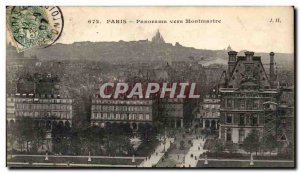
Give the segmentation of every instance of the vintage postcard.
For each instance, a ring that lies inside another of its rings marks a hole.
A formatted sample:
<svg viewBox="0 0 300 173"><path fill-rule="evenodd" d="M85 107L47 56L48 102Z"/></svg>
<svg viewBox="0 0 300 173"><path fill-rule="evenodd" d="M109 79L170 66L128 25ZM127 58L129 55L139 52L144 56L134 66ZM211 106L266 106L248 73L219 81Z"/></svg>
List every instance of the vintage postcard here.
<svg viewBox="0 0 300 173"><path fill-rule="evenodd" d="M6 140L6 165L10 168L40 167L57 168L67 167L104 168L266 168L295 168L295 91L294 8L286 6L236 7L90 7L53 6L6 6L6 13Z"/></svg>

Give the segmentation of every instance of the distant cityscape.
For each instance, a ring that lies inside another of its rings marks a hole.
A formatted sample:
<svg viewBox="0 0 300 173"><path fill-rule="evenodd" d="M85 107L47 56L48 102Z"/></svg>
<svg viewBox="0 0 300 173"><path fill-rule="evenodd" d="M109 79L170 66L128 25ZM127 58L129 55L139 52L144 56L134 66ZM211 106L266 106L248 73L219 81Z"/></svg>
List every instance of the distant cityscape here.
<svg viewBox="0 0 300 173"><path fill-rule="evenodd" d="M294 167L295 121L295 76L293 63L287 62L283 65L277 62L281 55L273 52L268 53L268 60L250 51L235 52L229 45L226 49L213 52L209 50L201 51L191 48L185 48L178 43L172 45L166 42L158 30L151 41L144 40L133 43L107 43L101 47L102 52L99 59L92 49L81 52L70 53L68 49L57 46L50 47L46 55L36 49L29 53L17 53L13 45L7 45L6 86L7 161L9 167L36 167L41 166L60 167L92 165L102 167L233 167L214 159L231 159L236 167ZM102 99L99 95L99 87L106 82L125 82L129 84L156 82L192 82L197 84L195 89L200 95L200 99L160 98L156 96L145 99L130 98L126 97ZM128 50L128 54L123 56L116 50L111 51L111 47ZM70 47L85 47L84 43L73 43ZM174 48L178 53L171 53ZM264 160L275 160L273 163ZM149 54L149 62L145 59ZM63 57L67 53L70 57Z"/></svg>

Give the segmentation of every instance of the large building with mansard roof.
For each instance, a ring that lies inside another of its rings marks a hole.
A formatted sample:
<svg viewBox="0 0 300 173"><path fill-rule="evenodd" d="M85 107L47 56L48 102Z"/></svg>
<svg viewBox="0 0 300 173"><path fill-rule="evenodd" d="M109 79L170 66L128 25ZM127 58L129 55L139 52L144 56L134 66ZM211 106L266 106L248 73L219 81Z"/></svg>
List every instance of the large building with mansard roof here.
<svg viewBox="0 0 300 173"><path fill-rule="evenodd" d="M254 52L245 51L245 56L237 56L237 52L233 51L229 51L228 69L222 73L219 88L219 93L221 97L220 108L220 119L219 138L228 145L238 144L242 144L244 140L251 131L251 130L256 129L261 137L262 137L270 133L275 135L276 131L276 112L278 91L277 87L276 76L274 69L274 53L270 52L270 71L266 72L261 60L261 57L254 55Z"/></svg>

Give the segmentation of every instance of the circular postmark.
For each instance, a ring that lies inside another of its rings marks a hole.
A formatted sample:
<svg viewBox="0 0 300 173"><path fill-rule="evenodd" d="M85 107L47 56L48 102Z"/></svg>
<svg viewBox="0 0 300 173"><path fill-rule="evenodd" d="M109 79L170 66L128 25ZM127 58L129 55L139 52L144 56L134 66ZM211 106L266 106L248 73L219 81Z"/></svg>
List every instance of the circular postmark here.
<svg viewBox="0 0 300 173"><path fill-rule="evenodd" d="M9 23L12 37L18 44L18 48L22 47L25 49L33 47L37 47L44 48L50 46L58 40L62 33L64 25L64 21L62 13L59 7L55 6L16 6L12 8L9 20Z"/></svg>

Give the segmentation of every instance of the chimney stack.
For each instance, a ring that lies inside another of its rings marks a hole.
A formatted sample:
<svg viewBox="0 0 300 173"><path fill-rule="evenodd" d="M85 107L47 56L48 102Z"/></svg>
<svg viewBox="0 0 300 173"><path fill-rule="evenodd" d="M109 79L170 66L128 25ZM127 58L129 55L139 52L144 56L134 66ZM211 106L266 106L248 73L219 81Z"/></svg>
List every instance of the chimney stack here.
<svg viewBox="0 0 300 173"><path fill-rule="evenodd" d="M274 57L275 53L274 52L270 52L269 56L270 54L270 72L269 73L271 86L273 86L274 82L276 79L274 68Z"/></svg>
<svg viewBox="0 0 300 173"><path fill-rule="evenodd" d="M252 61L254 54L254 52L247 51L245 52L246 60L247 61Z"/></svg>
<svg viewBox="0 0 300 173"><path fill-rule="evenodd" d="M235 51L229 51L228 53L229 57L228 64L228 70L227 74L229 78L230 77L236 62L237 52Z"/></svg>

